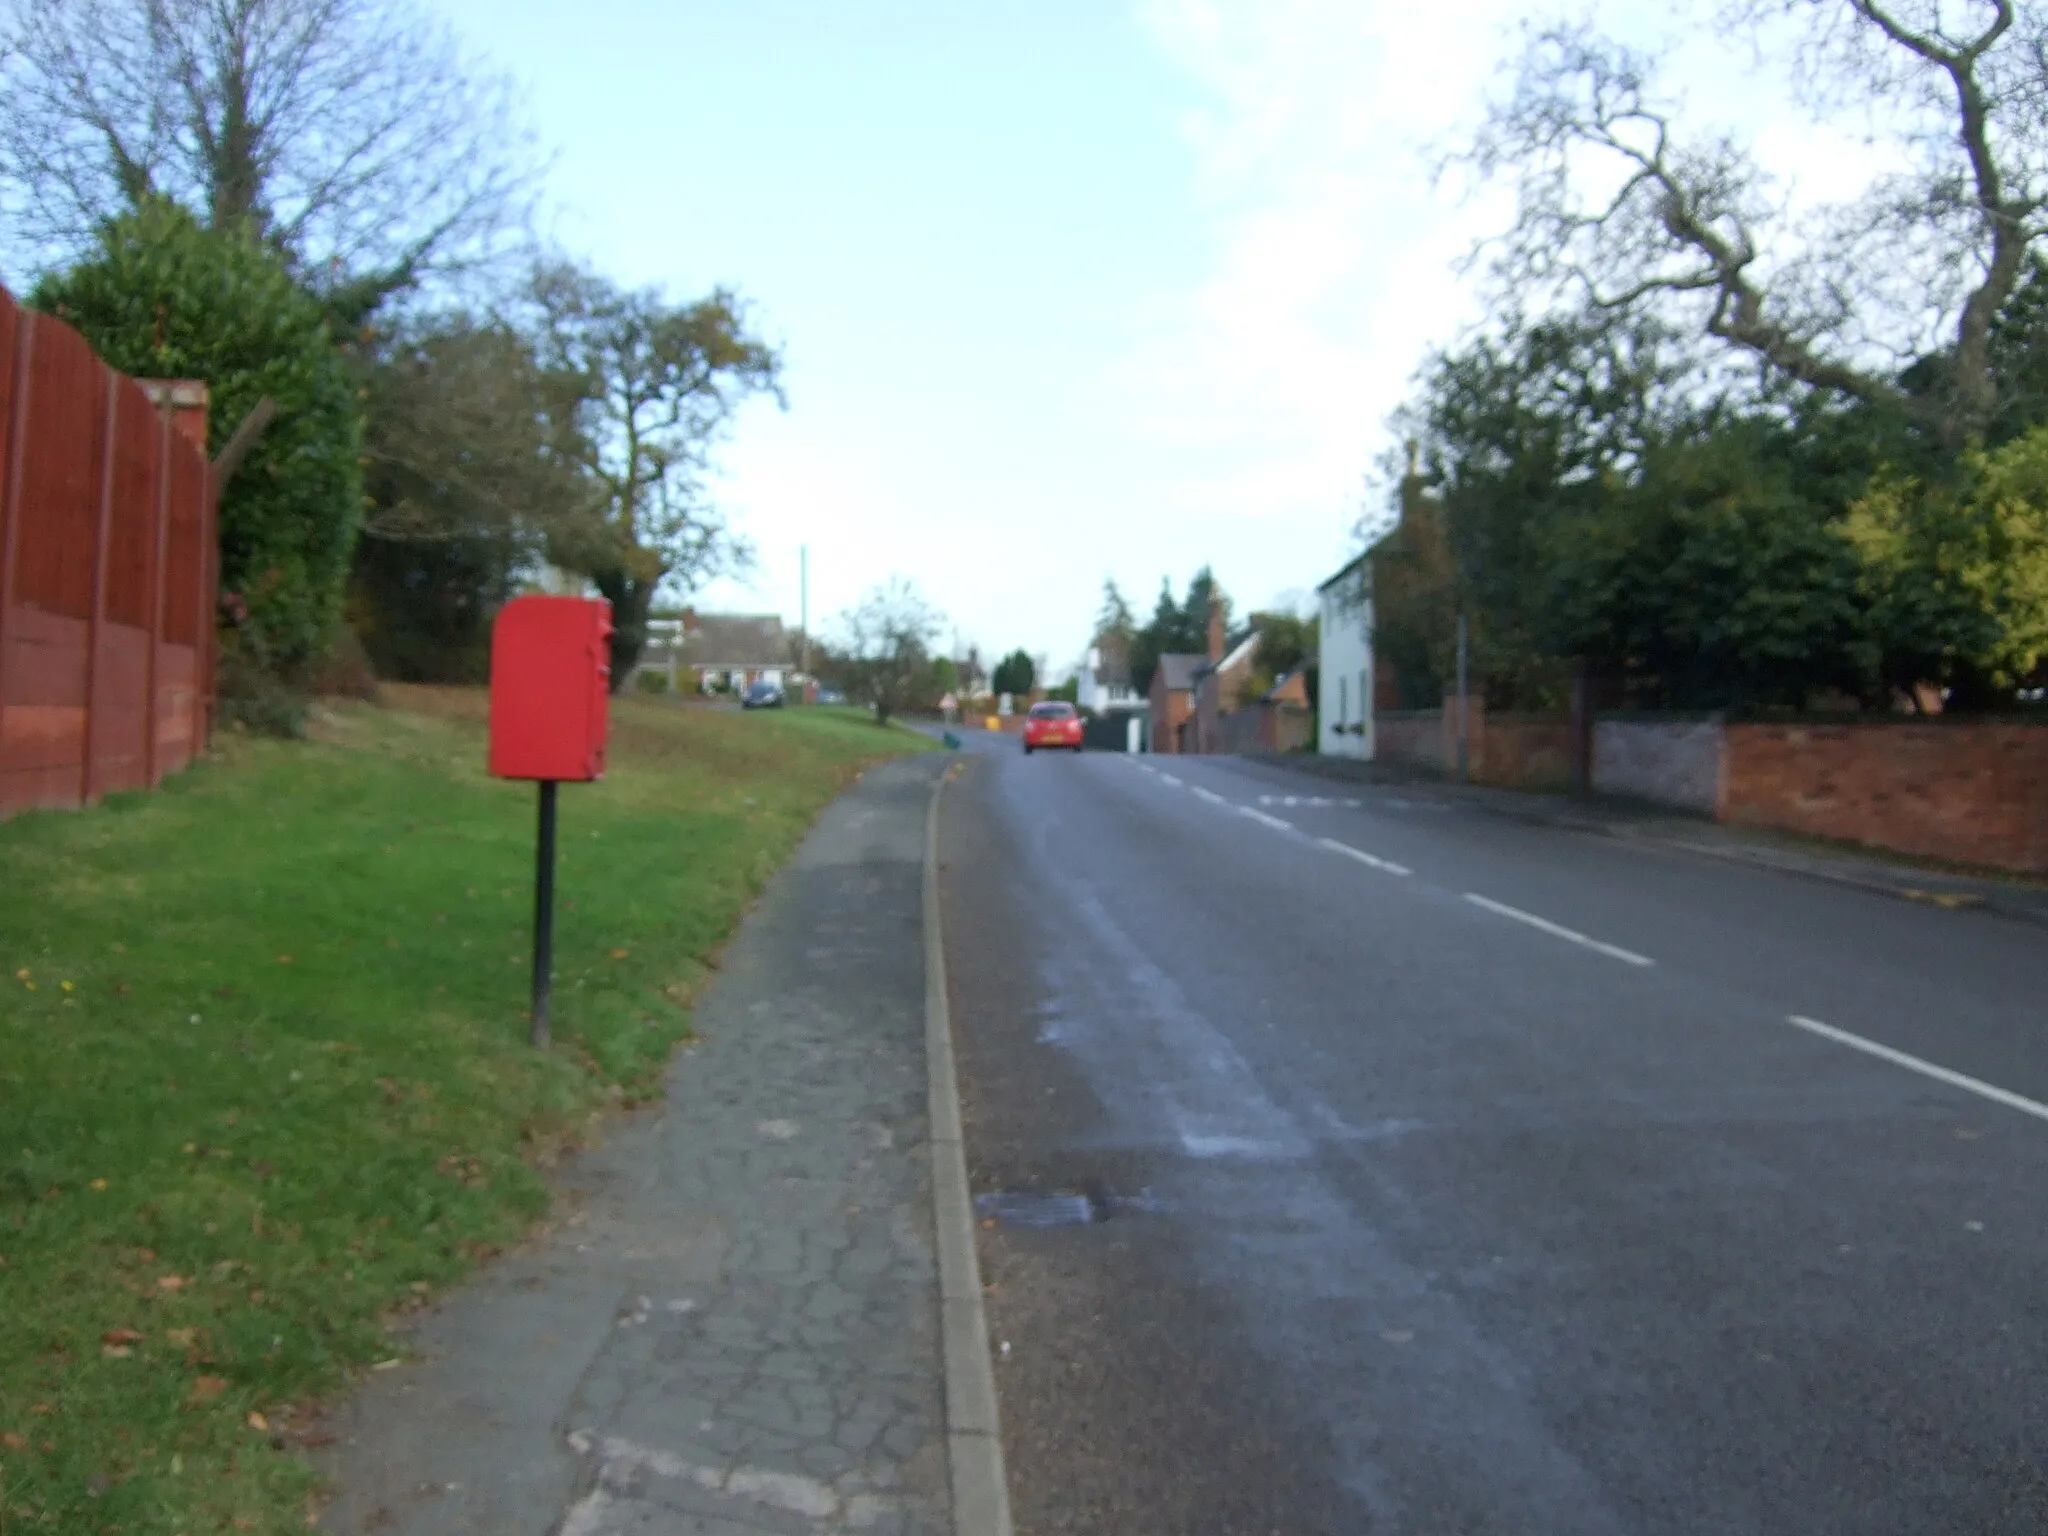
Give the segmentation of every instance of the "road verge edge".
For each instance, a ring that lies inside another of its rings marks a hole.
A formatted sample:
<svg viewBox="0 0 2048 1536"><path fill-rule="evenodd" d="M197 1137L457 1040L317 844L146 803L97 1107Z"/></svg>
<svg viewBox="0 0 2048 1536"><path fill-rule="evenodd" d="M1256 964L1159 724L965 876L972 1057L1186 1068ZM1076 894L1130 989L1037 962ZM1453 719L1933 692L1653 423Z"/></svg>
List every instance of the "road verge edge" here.
<svg viewBox="0 0 2048 1536"><path fill-rule="evenodd" d="M923 917L926 988L926 1030L932 1182L940 1280L941 1336L944 1362L947 1435L955 1536L1011 1536L1012 1526L994 1380L977 1253L949 1013L938 875L939 812L949 772L936 782L929 800L923 880Z"/></svg>

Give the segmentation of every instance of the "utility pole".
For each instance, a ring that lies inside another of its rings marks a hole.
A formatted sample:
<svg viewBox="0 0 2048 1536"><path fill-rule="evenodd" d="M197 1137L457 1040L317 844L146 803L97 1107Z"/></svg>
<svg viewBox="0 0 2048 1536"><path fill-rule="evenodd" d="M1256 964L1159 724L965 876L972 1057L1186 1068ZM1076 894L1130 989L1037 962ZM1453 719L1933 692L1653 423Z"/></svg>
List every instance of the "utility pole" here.
<svg viewBox="0 0 2048 1536"><path fill-rule="evenodd" d="M1456 770L1459 783L1469 783L1468 691L1469 687L1468 654L1468 629L1466 613L1461 609L1457 618L1457 653L1456 658L1457 680Z"/></svg>
<svg viewBox="0 0 2048 1536"><path fill-rule="evenodd" d="M808 622L808 576L807 545L800 545L800 612L801 648L800 665L801 687L801 702L809 703L811 699L810 654L810 636Z"/></svg>

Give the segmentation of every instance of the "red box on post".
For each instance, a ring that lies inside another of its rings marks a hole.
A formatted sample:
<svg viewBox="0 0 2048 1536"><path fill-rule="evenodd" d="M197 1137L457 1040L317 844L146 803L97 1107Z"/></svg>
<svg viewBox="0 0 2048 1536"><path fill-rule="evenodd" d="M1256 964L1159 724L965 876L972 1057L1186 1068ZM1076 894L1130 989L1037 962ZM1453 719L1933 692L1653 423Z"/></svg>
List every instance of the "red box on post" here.
<svg viewBox="0 0 2048 1536"><path fill-rule="evenodd" d="M606 748L611 624L609 603L603 599L527 596L510 600L499 613L493 630L490 693L489 773L496 777L550 781L588 781L602 778Z"/></svg>

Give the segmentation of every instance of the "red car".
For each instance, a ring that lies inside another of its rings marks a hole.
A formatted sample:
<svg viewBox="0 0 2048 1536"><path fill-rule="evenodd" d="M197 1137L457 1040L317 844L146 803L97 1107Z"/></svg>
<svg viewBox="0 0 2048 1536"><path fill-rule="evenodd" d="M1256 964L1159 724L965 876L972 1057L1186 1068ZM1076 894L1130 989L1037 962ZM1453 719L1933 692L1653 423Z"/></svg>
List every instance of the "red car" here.
<svg viewBox="0 0 2048 1536"><path fill-rule="evenodd" d="M1048 701L1032 705L1024 723L1023 748L1026 755L1039 748L1069 748L1078 754L1082 749L1082 721L1074 705L1063 701Z"/></svg>

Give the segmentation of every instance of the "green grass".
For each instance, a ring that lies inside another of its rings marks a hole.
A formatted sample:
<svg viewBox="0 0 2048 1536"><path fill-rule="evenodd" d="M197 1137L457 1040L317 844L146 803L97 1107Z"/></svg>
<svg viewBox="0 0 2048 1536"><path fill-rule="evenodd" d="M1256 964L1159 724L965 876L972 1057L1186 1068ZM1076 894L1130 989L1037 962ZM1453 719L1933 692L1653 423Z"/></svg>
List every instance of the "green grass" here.
<svg viewBox="0 0 2048 1536"><path fill-rule="evenodd" d="M653 1094L716 950L823 805L866 764L926 743L833 710L743 715L629 700L615 704L609 778L560 790L555 1050L542 1056L525 1046L535 790L484 777L481 694L396 689L391 707L337 707L307 744L226 738L214 759L154 794L0 825L0 1533L302 1531L315 1481L296 1454L310 1403L393 1353L384 1325L529 1228L546 1207L545 1167L609 1105Z"/></svg>

